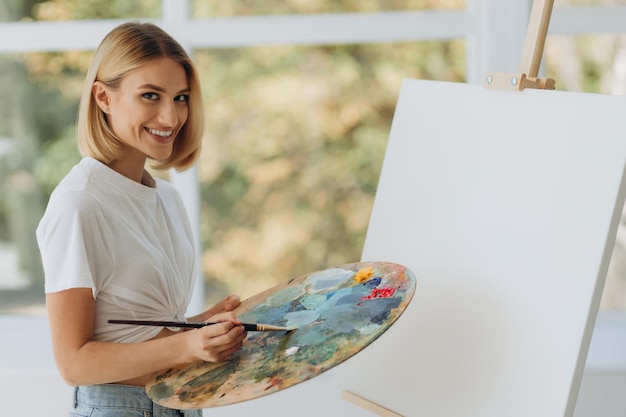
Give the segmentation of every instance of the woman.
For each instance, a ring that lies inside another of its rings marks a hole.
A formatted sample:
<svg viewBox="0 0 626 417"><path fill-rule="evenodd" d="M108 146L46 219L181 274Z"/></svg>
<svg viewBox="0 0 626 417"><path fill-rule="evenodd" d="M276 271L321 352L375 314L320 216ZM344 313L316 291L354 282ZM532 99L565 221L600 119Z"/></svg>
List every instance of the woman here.
<svg viewBox="0 0 626 417"><path fill-rule="evenodd" d="M188 320L220 322L215 325L189 331L179 329L109 324L109 319L184 320L198 266L192 231L179 195L167 182L152 177L144 168L147 159L153 160L155 169L186 169L194 163L200 150L203 116L200 88L195 69L183 48L165 32L152 24L126 23L116 28L105 37L96 52L87 75L79 111L78 140L83 159L71 170L54 191L37 231L45 273L46 300L55 358L60 373L67 383L76 387L71 416L145 416L200 416L202 412L170 410L152 403L146 395L143 387L159 370L196 360L221 361L240 348L246 335L241 323L231 311L240 304L236 296L228 297L204 313Z"/></svg>

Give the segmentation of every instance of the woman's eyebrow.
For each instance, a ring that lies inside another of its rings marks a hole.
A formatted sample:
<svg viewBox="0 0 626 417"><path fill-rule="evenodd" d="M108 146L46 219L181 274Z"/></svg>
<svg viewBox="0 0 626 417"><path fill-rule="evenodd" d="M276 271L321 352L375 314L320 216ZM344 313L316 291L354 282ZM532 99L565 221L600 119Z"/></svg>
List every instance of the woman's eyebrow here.
<svg viewBox="0 0 626 417"><path fill-rule="evenodd" d="M145 84L140 86L139 85L139 89L145 89L156 90L154 91L165 93L166 91L164 88L157 86L153 84ZM190 92L190 88L186 87L178 92L176 95Z"/></svg>

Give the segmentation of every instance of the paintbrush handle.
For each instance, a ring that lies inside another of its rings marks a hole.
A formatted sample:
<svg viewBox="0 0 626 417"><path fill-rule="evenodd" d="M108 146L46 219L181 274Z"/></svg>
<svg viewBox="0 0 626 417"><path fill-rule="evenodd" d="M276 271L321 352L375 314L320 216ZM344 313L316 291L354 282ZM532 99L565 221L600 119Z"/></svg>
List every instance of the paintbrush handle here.
<svg viewBox="0 0 626 417"><path fill-rule="evenodd" d="M188 322L166 321L156 321L134 320L115 320L111 319L113 320L108 320L108 323L115 324L126 324L133 325L152 326L167 327L190 328L200 328L215 323L204 323Z"/></svg>
<svg viewBox="0 0 626 417"><path fill-rule="evenodd" d="M207 322L188 322L166 321L156 321L134 320L108 320L108 323L115 324L127 324L149 326L169 327L188 328L199 328L211 325L217 324L219 323ZM257 324L243 323L244 329L247 331L285 331L289 330L288 328L264 324Z"/></svg>

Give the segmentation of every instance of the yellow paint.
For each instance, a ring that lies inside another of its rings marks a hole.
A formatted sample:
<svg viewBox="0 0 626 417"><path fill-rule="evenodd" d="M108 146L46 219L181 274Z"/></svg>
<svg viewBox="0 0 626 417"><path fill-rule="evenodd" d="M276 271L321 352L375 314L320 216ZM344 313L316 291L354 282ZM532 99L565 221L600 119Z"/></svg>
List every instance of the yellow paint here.
<svg viewBox="0 0 626 417"><path fill-rule="evenodd" d="M371 265L358 271L354 279L356 282L361 283L367 281L372 276L373 272Z"/></svg>

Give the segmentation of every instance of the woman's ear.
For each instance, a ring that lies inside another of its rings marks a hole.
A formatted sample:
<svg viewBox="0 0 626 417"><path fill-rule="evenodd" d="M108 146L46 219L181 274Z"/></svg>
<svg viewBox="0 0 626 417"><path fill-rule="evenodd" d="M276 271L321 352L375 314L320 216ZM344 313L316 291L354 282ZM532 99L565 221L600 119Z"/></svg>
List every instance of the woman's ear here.
<svg viewBox="0 0 626 417"><path fill-rule="evenodd" d="M99 107L104 113L108 114L110 110L110 97L108 88L105 84L100 81L95 81L92 87L92 94L96 102Z"/></svg>

